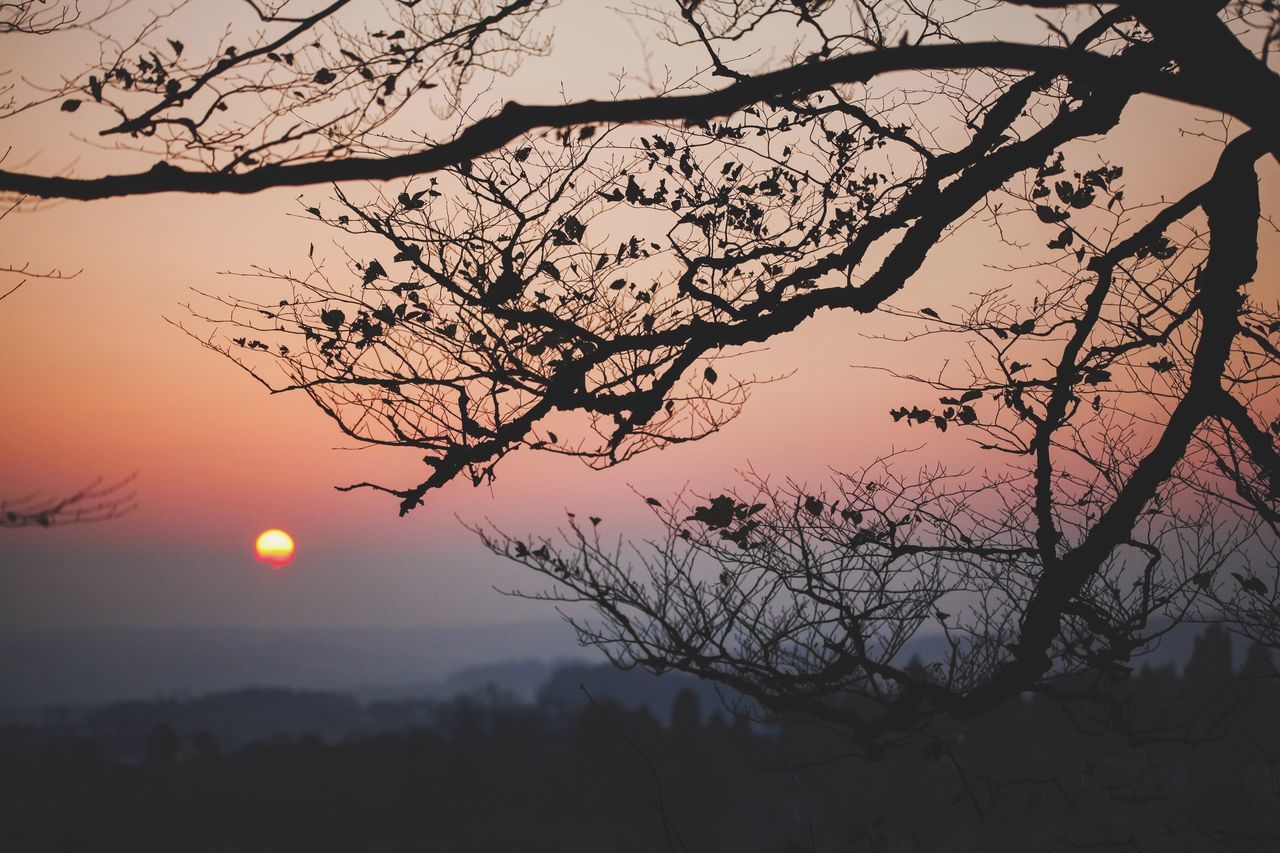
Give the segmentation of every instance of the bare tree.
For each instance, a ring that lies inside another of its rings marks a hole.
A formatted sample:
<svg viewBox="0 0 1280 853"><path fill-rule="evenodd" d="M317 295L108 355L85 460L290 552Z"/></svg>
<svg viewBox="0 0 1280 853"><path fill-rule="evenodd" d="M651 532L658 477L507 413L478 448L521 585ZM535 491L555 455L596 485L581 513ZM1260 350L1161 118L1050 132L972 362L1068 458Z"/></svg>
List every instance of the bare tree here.
<svg viewBox="0 0 1280 853"><path fill-rule="evenodd" d="M391 2L384 4L335 0L318 8L294 11L305 3L249 0L218 9L238 24L211 39L204 32L180 33L184 13L203 11L191 0L182 0L148 15L131 31L103 19L120 4L114 0L88 21L64 4L17 4L10 32L51 37L70 29L88 30L100 38L100 55L83 70L65 71L55 84L10 83L0 119L38 108L59 109L69 120L91 115L106 118L98 134L104 141L156 154L157 166L139 177L99 179L118 187L105 195L135 194L161 175L258 175L258 188L293 183L292 171L357 159L384 159L393 152L391 140L378 134L410 103L429 97L442 116L457 107L464 87L476 74L511 73L523 56L544 52L547 42L530 29L548 0L453 0L447 3ZM38 197L67 197L48 184L32 193L20 186L33 176L8 171L1 189ZM60 26L39 26L45 19L62 21Z"/></svg>
<svg viewBox="0 0 1280 853"><path fill-rule="evenodd" d="M355 484L392 493L404 514L458 476L482 484L514 450L556 452L608 467L655 447L698 439L728 424L762 377L730 377L725 358L790 332L822 310L914 319L912 336L952 335L966 354L936 378L912 377L932 395L888 412L905 429L964 432L1004 465L986 477L887 457L820 489L758 480L714 498L648 499L668 534L635 547L607 546L596 518L572 519L564 542L483 532L490 547L543 573L553 585L537 596L595 608L579 633L623 665L688 671L730 685L776 713L803 713L839 725L871 747L944 717L969 719L1023 693L1080 691L1109 708L1106 686L1172 622L1187 618L1253 618L1275 613L1277 477L1276 314L1252 287L1263 218L1255 163L1280 154L1280 79L1272 68L1280 15L1272 2L977 2L706 0L638 10L707 64L705 74L643 97L504 108L474 120L462 100L466 69L546 49L528 36L545 3L456 4L445 19L405 3L403 33L343 31L337 3L309 16L262 15L269 30L244 47L229 39L212 60L190 60L156 28L104 56L100 69L57 94L68 113L90 104L116 113L108 132L152 138L164 160L147 173L81 179L0 171L0 188L41 197L89 198L168 191L249 192L271 186L416 176L407 184L361 194L343 187L305 212L350 236L348 265L336 269L313 257L305 273L253 272L266 295L201 303L199 337L276 391L302 391L351 439L423 452L427 471L412 485ZM1082 153L1082 141L1107 137L1131 101L1146 94L1217 111L1245 129L1221 135L1221 155L1196 188L1144 203L1125 196L1123 165ZM906 308L911 283L939 244L971 228L995 229L1024 254L1017 271L1039 284L977 293L968 306ZM445 142L393 137L388 117L442 70L459 131ZM796 34L781 66L755 70L730 55L769 26ZM926 667L907 667L900 653L911 636L941 630L950 651ZM287 95L298 102L243 114L231 99ZM1037 14L1040 40L1019 38Z"/></svg>
<svg viewBox="0 0 1280 853"><path fill-rule="evenodd" d="M55 267L45 268L35 267L31 261L24 261L20 263L5 263L0 266L0 288L0 301L10 297L32 279L63 280L75 278L80 271L66 272ZM0 210L0 223L14 213L26 199L20 197Z"/></svg>
<svg viewBox="0 0 1280 853"><path fill-rule="evenodd" d="M0 528L14 528L32 526L48 527L97 522L118 518L132 511L136 506L136 494L129 489L134 479L132 475L122 480L106 483L100 478L69 494L56 496L34 493L11 499L0 501Z"/></svg>
<svg viewBox="0 0 1280 853"><path fill-rule="evenodd" d="M80 199L162 192L255 192L267 187L367 179L385 180L433 172L495 150L536 129L599 123L700 122L753 105L908 70L950 72L990 69L1072 79L1080 87L1150 94L1226 113L1261 132L1265 150L1280 155L1280 126L1270 105L1280 94L1280 82L1270 67L1277 41L1276 10L1270 0L1128 0L1093 15L1102 31L1073 48L1057 24L1048 23L1057 40L1033 44L1017 38L967 42L958 29L999 16L1014 7L1048 10L1095 10L1099 4L1069 0L964 0L924 6L888 0L804 3L779 0L686 3L679 0L647 12L685 34L674 41L706 48L714 75L734 81L722 89L657 93L651 97L530 106L509 102L498 113L472 121L464 114L461 129L448 141L419 140L397 151L373 134L410 100L436 87L456 96L476 70L512 71L522 56L548 49L532 28L549 0L455 0L449 3L398 2L387 6L385 27L369 29L367 6L339 0L307 13L292 14L293 2L243 1L264 29L225 36L198 58L188 54L180 33L166 34L173 11L157 15L132 35L102 31L102 55L90 71L64 75L66 82L11 105L9 112L54 104L73 114L86 104L111 117L99 134L126 142L145 140L162 159L147 172L80 178L0 170L0 191ZM719 52L766 28L790 24L797 28L797 45L785 67L759 72L740 71ZM19 2L17 19L38 6ZM437 104L446 111L461 107L456 99ZM1112 23L1139 28L1119 34Z"/></svg>
<svg viewBox="0 0 1280 853"><path fill-rule="evenodd" d="M49 527L114 519L130 512L136 505L136 495L128 488L135 476L131 475L123 480L106 484L99 478L71 493L58 496L33 493L14 498L0 497L0 529L32 526ZM127 0L111 0L87 16L78 3L51 3L46 0L22 0L22 2L0 2L0 36L26 35L47 37L70 30L96 25L124 6ZM55 266L41 267L28 260L13 262L0 261L0 302L12 296L32 279L53 281L74 279L81 271L65 271ZM11 114L17 105L13 99L15 84L4 80L12 72L0 70L0 114ZM0 224L29 200L21 194L0 207ZM11 148L0 155L0 163L11 153Z"/></svg>

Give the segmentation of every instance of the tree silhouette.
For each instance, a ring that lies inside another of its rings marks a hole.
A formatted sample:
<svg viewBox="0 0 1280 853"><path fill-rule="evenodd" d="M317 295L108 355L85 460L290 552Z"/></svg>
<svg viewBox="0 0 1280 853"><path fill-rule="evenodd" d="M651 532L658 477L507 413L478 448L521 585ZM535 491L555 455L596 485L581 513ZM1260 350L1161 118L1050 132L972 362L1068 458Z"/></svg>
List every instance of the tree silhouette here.
<svg viewBox="0 0 1280 853"><path fill-rule="evenodd" d="M136 507L136 494L128 489L134 478L132 475L122 480L104 484L100 477L84 487L68 494L53 496L35 493L13 498L0 498L0 528L12 528L34 526L49 527L109 520L125 515Z"/></svg>
<svg viewBox="0 0 1280 853"><path fill-rule="evenodd" d="M113 519L131 511L136 506L136 495L127 488L134 479L132 475L118 482L106 484L99 478L71 493L57 496L35 493L12 497L0 496L0 529L33 526L48 527ZM75 278L79 271L68 273L56 268L36 268L29 260L21 263L0 266L0 301L10 298L31 279L64 280ZM24 15L18 23L30 27L54 27L57 22L66 23L70 18L47 18L35 12L53 14L52 10L19 10ZM24 199L19 198L0 211L0 223L17 209ZM58 15L67 15L66 9ZM8 283L16 278L16 283Z"/></svg>
<svg viewBox="0 0 1280 853"><path fill-rule="evenodd" d="M352 238L349 268L254 273L271 297L218 297L194 310L214 325L195 334L274 390L302 391L348 436L368 444L415 448L428 466L415 485L353 484L393 494L403 515L455 478L489 482L508 453L529 449L574 456L601 468L721 429L743 408L758 377L733 377L717 359L788 334L822 310L914 320L910 339L946 335L967 341L964 359L918 385L926 395L887 412L905 430L962 431L1003 466L987 476L930 468L907 474L893 453L820 489L757 480L718 496L647 500L669 535L626 552L602 542L598 519L572 519L564 542L481 531L490 547L551 579L543 598L595 607L577 629L621 665L683 670L726 684L777 714L804 713L840 726L872 749L940 717L967 720L1029 691L1069 700L1080 693L1120 716L1107 684L1126 676L1129 661L1185 616L1274 624L1280 413L1275 410L1278 315L1253 289L1262 216L1256 162L1280 155L1280 77L1272 70L1280 13L1272 2L970 2L681 2L642 10L676 47L698 52L708 71L644 97L503 108L474 118L461 95L476 68L509 72L520 57L549 47L532 33L545 2L397 7L399 29L343 28L343 1L301 18L258 7L262 31L198 58L156 25L56 92L63 112L114 115L104 135L145 139L163 159L147 172L87 178L0 172L0 191L79 199L161 192L238 192L331 181L413 179L362 198L346 187L305 212ZM1125 196L1123 165L1081 154L1079 142L1108 136L1131 101L1145 94L1220 113L1246 129L1223 133L1218 161L1192 190L1147 203ZM991 290L947 309L906 307L912 282L939 243L974 226L993 230L1022 253L1025 285ZM442 141L389 142L391 119L436 86L459 130ZM795 46L780 66L756 71L730 54L764 29L785 27ZM947 650L921 667L899 658L909 638L936 629ZM571 434L551 431L550 417L576 415Z"/></svg>
<svg viewBox="0 0 1280 853"><path fill-rule="evenodd" d="M337 0L301 16L285 12L289 4L246 2L261 28L226 38L205 54L190 57L181 38L161 35L168 15L156 15L132 35L107 34L101 63L36 99L75 114L89 102L113 117L100 135L151 139L164 159L147 172L84 179L0 170L0 191L83 199L161 192L253 192L269 187L364 179L384 180L428 173L493 151L533 130L607 122L707 121L762 102L784 101L903 70L1034 72L1042 78L1071 78L1081 87L1156 95L1228 114L1262 133L1264 148L1280 156L1280 123L1272 109L1280 84L1268 66L1276 48L1277 12L1270 0L1186 0L1175 5L1149 0L1127 0L1096 16L1096 32L1079 43L1030 43L1020 39L967 42L959 34L970 19L1002 6L1049 10L1096 9L1084 0L961 0L925 7L888 0L798 3L782 0L687 2L677 0L649 12L670 28L673 42L705 48L714 76L732 80L728 87L696 94L665 92L652 97L534 106L509 103L497 114L469 122L448 142L427 142L389 153L371 135L422 91L439 87L455 96L476 70L512 71L521 57L548 49L532 28L550 4L544 0L468 0L444 7L416 2L399 3L379 30L343 17L359 7L353 0ZM739 70L720 50L765 27L794 26L806 40L798 44L790 65L760 74ZM0 31L47 31L32 23L46 4L30 1L5 4ZM190 171L176 165L185 159L201 166Z"/></svg>
<svg viewBox="0 0 1280 853"><path fill-rule="evenodd" d="M66 273L57 268L43 269L34 267L30 261L24 261L20 263L0 266L0 281L5 282L0 287L0 301L9 298L32 279L64 280L74 278L79 272ZM12 213L23 201L19 199L4 210L0 212L0 222ZM13 278L17 279L16 283L10 283Z"/></svg>

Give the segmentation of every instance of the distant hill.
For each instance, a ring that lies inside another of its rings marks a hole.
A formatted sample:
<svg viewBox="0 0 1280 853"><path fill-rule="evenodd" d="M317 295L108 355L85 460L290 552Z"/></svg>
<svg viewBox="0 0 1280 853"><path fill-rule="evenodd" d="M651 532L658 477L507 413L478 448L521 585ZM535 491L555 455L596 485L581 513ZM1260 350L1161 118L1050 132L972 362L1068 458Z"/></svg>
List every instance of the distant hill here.
<svg viewBox="0 0 1280 853"><path fill-rule="evenodd" d="M261 688L253 688L182 699L142 700L112 704L77 714L46 711L44 728L55 733L90 737L109 755L130 760L141 760L148 738L157 726L166 725L186 739L203 735L220 748L235 748L249 743L304 736L318 737L328 741L337 741L362 734L363 713L360 704L350 696L338 693Z"/></svg>
<svg viewBox="0 0 1280 853"><path fill-rule="evenodd" d="M751 712L751 703L733 692L678 672L657 676L642 670L620 670L609 664L562 658L555 662L533 659L467 666L443 678L407 686L363 687L349 691L267 687L204 691L199 695L164 695L121 702L51 703L0 719L10 725L9 734L40 731L51 737L88 737L117 759L140 760L149 736L157 727L168 726L185 740L204 737L221 748L235 748L252 742L317 737L330 743L412 728L432 729L457 714L449 708L459 702L475 707L535 709L548 723L570 723L590 703L619 705L631 709L645 708L657 721L668 722L678 695L691 691L703 720L716 713ZM1185 625L1139 662L1139 666L1180 665L1189 659L1198 628ZM926 638L904 650L906 656L935 657L945 650L939 638ZM224 641L204 651L205 655L243 653L243 646ZM281 657L271 663L278 667L307 646L300 644L293 648L272 648ZM314 669L290 673L297 680L321 671ZM340 678L344 668L338 666L331 677ZM115 682L114 689L127 689L127 683Z"/></svg>
<svg viewBox="0 0 1280 853"><path fill-rule="evenodd" d="M400 699L446 699L457 695L494 687L523 701L532 702L539 690L558 668L579 663L580 657L563 657L554 661L531 659L510 661L466 667L452 673L440 680L418 685L396 685L361 688L351 692L363 702L390 701Z"/></svg>
<svg viewBox="0 0 1280 853"><path fill-rule="evenodd" d="M0 722L39 722L49 706L85 708L135 700L169 702L186 697L231 693L253 687L308 693L326 692L360 704L437 701L492 688L516 701L535 702L556 713L571 714L588 700L580 684L594 697L608 697L627 705L644 707L664 719L676 694L687 686L696 692L705 711L721 705L715 686L675 673L658 678L642 671L623 672L606 665L594 665L560 622L515 625L322 631L197 629L0 633ZM1134 662L1139 666L1180 665L1188 659L1200 626L1184 625L1164 639L1158 648ZM932 659L946 652L941 637L924 637L908 645L903 655ZM419 712L405 705L391 719L417 719ZM515 649L527 657L512 660Z"/></svg>
<svg viewBox="0 0 1280 853"><path fill-rule="evenodd" d="M558 665L531 661L467 669L441 682L416 691L365 691L362 697L342 692L275 688L250 688L193 696L141 699L95 706L48 706L18 726L0 727L0 745L9 737L25 738L38 731L49 739L88 738L112 758L140 762L155 731L162 726L172 730L182 743L202 743L220 749L235 749L251 743L314 738L333 743L408 729L435 729L458 714L450 706L536 709L550 724L569 724L590 701L649 711L657 720L666 721L678 694L691 689L705 713L713 713L723 706L714 685L680 674L657 676L641 671L621 671L607 663L594 665L570 662ZM503 685L524 688L520 693Z"/></svg>
<svg viewBox="0 0 1280 853"><path fill-rule="evenodd" d="M711 713L728 705L729 709L747 709L747 705L740 695L709 682L682 673L669 673L659 676L640 670L620 670L605 662L601 664L573 664L557 668L537 691L536 702L540 709L562 719L570 719L591 701L611 701L628 708L645 708L659 720L667 721L677 694L690 689L698 698L703 713Z"/></svg>
<svg viewBox="0 0 1280 853"><path fill-rule="evenodd" d="M97 704L134 699L190 695L260 686L359 693L369 690L414 691L405 685L433 685L453 677L461 678L468 667L497 665L493 678L519 693L531 693L530 677L539 682L545 674L521 674L521 664L508 664L512 659L586 657L562 622L377 629L239 629L220 628L110 629L73 631L0 631L0 708L10 717L15 711L56 704Z"/></svg>

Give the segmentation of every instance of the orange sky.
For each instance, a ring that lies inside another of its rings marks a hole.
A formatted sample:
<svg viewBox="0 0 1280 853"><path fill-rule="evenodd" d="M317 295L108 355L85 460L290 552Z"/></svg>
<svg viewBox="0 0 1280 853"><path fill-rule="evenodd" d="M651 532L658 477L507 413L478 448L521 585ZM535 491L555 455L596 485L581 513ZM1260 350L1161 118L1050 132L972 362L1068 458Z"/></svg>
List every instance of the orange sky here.
<svg viewBox="0 0 1280 853"><path fill-rule="evenodd" d="M537 586L538 581L489 557L458 522L492 518L511 530L546 530L561 522L564 508L601 515L620 532L645 529L643 508L627 486L661 498L688 483L698 492L719 491L749 461L761 472L810 480L925 436L893 427L887 409L915 398L877 374L854 371L849 364L893 358L896 364L936 364L939 352L872 345L856 335L881 329L879 318L822 316L751 361L762 373L798 370L787 382L761 388L739 422L700 444L676 447L602 474L565 459L519 453L505 464L492 491L455 483L404 520L388 496L336 493L334 484L370 479L400 485L416 482L421 471L416 452L334 451L341 438L303 397L270 397L255 383L163 321L183 318L189 288L246 294L246 283L217 273L258 264L286 267L304 260L309 243L332 253L330 232L295 213L297 191L275 191L242 198L159 197L56 205L0 223L2 257L84 272L72 281L32 282L0 306L0 364L4 364L0 494L70 489L98 475L113 479L137 470L141 509L126 518L100 525L5 532L0 540L0 626L15 628L122 625L399 625L555 618L548 608L500 597L491 586ZM508 91L523 101L556 101L559 80L569 78L573 97L604 94L612 84L607 74L587 75L581 69L640 68L640 44L601 3L569 0L555 14L557 53L530 66ZM1207 177L1213 145L1166 132L1177 125L1191 126L1192 114L1147 99L1133 107L1106 152L1126 166L1131 198L1162 192L1170 197ZM137 167L134 157L91 150L69 136L95 131L88 117L60 115L55 107L4 129L14 164L36 154L29 168L52 171L78 159L79 175ZM945 246L912 286L904 306L946 306L988 283L992 245L970 240ZM253 536L266 527L283 527L298 539L298 558L283 572L270 572L252 559ZM1277 242L1271 237L1256 292L1276 295ZM930 432L931 453L960 458L967 446L953 434L939 440ZM1264 208L1275 209L1277 168L1267 162Z"/></svg>

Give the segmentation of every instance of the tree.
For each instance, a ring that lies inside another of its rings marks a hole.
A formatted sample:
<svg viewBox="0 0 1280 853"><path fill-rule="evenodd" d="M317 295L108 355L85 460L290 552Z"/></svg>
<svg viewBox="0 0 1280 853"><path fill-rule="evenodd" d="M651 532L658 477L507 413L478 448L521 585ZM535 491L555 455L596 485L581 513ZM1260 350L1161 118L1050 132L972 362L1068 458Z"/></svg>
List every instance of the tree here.
<svg viewBox="0 0 1280 853"><path fill-rule="evenodd" d="M104 485L100 477L84 487L65 495L53 496L39 493L7 498L0 496L0 529L33 526L48 527L113 519L131 511L136 504L136 494L126 489L134 479L132 475L120 481ZM0 266L0 302L11 297L31 279L64 280L75 278L79 271L68 273L56 268L35 268L30 261ZM53 27L56 21L35 15L37 11L52 13L48 10L32 10L20 21L30 26ZM21 198L0 211L0 222L13 213L22 202ZM16 283L8 284L14 278L18 279Z"/></svg>
<svg viewBox="0 0 1280 853"><path fill-rule="evenodd" d="M18 264L11 263L0 266L0 281L5 282L0 287L0 301L9 298L31 279L64 280L74 278L79 271L68 273L56 268L44 269L34 268L29 260ZM0 222L13 213L24 200L20 198L0 211ZM14 278L18 279L16 283L10 284Z"/></svg>
<svg viewBox="0 0 1280 853"><path fill-rule="evenodd" d="M552 580L542 598L590 604L598 618L576 622L581 636L625 666L683 670L727 684L775 713L802 713L837 724L872 747L942 717L973 718L1025 692L1085 694L1112 710L1106 685L1171 624L1189 615L1266 620L1276 612L1277 314L1255 289L1261 207L1256 163L1280 156L1280 78L1273 69L1280 13L1272 2L970 2L681 2L640 10L678 47L699 52L706 73L644 97L503 108L475 119L463 95L475 69L509 71L521 56L548 47L531 34L545 2L402 4L398 30L343 29L344 1L303 17L256 6L262 34L195 59L158 25L55 93L64 112L114 111L105 134L150 140L164 159L147 172L82 178L0 171L0 190L79 200L156 192L252 192L269 186L413 178L364 198L345 187L305 211L351 238L353 258L342 273L315 262L305 275L258 271L272 298L224 297L198 314L239 330L198 335L274 390L302 391L352 439L422 451L427 472L412 486L354 485L391 493L405 514L456 477L488 482L507 453L531 448L613 466L651 448L698 439L725 426L746 403L755 378L732 378L716 358L785 335L822 310L911 318L916 336L958 335L969 343L963 361L918 385L932 395L889 412L904 430L964 431L1005 466L987 477L929 466L912 475L893 453L820 489L758 480L716 497L648 501L669 532L662 541L623 552L574 518L563 544L482 531L489 546ZM1082 142L1108 136L1131 101L1148 95L1218 112L1245 129L1222 133L1220 158L1195 189L1157 202L1125 198L1123 165L1082 153ZM942 241L975 226L995 230L1021 252L1021 285L991 290L954 309L903 308L912 280ZM437 85L448 95L434 102L461 127L443 142L384 142L405 104ZM753 70L729 52L782 25L794 28L794 48L779 67ZM923 668L900 661L907 640L933 628L947 637L947 652ZM579 418L575 434L556 435L547 418L566 412Z"/></svg>
<svg viewBox="0 0 1280 853"><path fill-rule="evenodd" d="M0 528L12 528L32 526L49 527L109 520L125 515L136 507L136 494L127 489L135 477L131 475L123 480L105 484L100 477L84 487L67 494L54 496L39 494L31 494L9 499L0 499Z"/></svg>
<svg viewBox="0 0 1280 853"><path fill-rule="evenodd" d="M47 198L93 198L161 192L254 192L268 187L363 179L384 180L428 173L488 153L532 130L605 122L708 121L754 104L813 93L834 85L861 83L901 70L1032 72L1137 94L1152 94L1225 113L1262 132L1264 149L1280 155L1280 121L1270 109L1280 85L1269 66L1276 45L1276 10L1270 0L1185 0L1174 5L1148 0L1115 3L1079 45L963 40L952 28L991 9L975 0L956 0L953 8L936 9L878 0L800 2L760 0L748 3L677 1L650 12L671 27L674 41L706 49L714 76L733 80L726 88L698 94L661 93L653 97L530 107L509 102L498 114L472 122L448 142L423 144L401 153L388 152L378 139L378 156L355 156L419 90L441 87L456 96L476 70L512 71L521 56L547 49L530 28L549 5L547 0L460 0L444 7L405 1L392 10L394 30L344 27L355 0L337 0L305 16L285 13L291 2L244 2L267 30L244 34L246 44L221 42L203 58L186 57L183 40L158 36L168 16L156 15L131 38L106 37L101 65L32 102L12 101L8 113L55 101L69 114L91 101L117 117L100 135L152 139L164 159L148 172L83 179L0 170L0 190ZM737 69L719 51L766 26L794 24L811 45L799 44L787 67L754 75ZM74 14L52 29L36 24L46 4L30 0L5 5L0 32L50 32L79 24ZM1008 0L994 5L1059 10L1097 7L1083 0ZM843 11L857 26L832 31L823 15ZM123 4L112 0L89 27ZM186 159L205 168L186 171L175 164ZM1114 24L1138 26L1132 34L1116 33ZM313 108L321 112L300 124L296 119ZM1143 57L1119 57L1120 46ZM1095 43L1112 32L1109 46Z"/></svg>
<svg viewBox="0 0 1280 853"><path fill-rule="evenodd" d="M47 527L112 519L130 512L136 504L134 493L126 490L133 479L132 475L123 480L105 485L100 477L70 494L59 496L30 494L14 498L0 497L0 528L35 526ZM31 279L64 280L74 278L79 272L66 273L56 268L36 270L29 261L20 264L0 266L0 302L12 296ZM12 213L23 200L19 199L0 212L0 223ZM45 19L33 16L22 20L39 22ZM17 284L8 284L9 277L18 278ZM54 26L50 20L45 26Z"/></svg>

